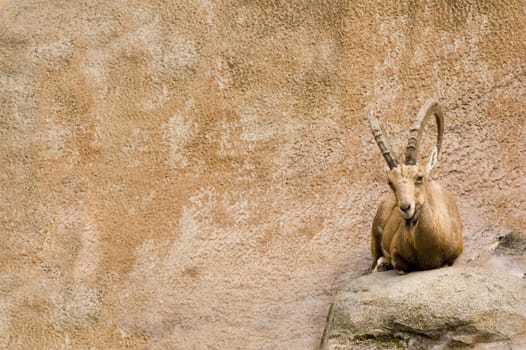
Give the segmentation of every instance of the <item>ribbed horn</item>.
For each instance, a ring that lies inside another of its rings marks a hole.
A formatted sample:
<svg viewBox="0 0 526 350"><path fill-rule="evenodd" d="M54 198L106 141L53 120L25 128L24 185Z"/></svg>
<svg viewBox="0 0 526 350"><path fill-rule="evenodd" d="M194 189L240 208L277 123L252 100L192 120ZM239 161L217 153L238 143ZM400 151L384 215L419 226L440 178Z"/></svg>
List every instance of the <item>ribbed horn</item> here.
<svg viewBox="0 0 526 350"><path fill-rule="evenodd" d="M372 131L374 138L379 147L381 152L387 163L390 169L397 167L398 163L394 154L391 150L392 149L388 141L386 136L384 136L385 132L378 121L374 116L373 113L369 113L368 117L368 121Z"/></svg>
<svg viewBox="0 0 526 350"><path fill-rule="evenodd" d="M406 150L405 164L410 165L415 165L417 161L417 157L421 138L426 124L430 116L434 115L436 120L437 128L436 158L439 157L443 137L444 125L444 118L442 110L437 101L431 99L426 102L417 114L417 118L410 131L408 142Z"/></svg>

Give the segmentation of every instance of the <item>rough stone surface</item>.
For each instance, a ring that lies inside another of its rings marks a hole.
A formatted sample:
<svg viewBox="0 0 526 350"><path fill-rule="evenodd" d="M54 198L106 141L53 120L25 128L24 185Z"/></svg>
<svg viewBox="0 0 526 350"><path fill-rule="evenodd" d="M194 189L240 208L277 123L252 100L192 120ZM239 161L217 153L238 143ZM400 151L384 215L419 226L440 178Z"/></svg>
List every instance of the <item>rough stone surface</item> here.
<svg viewBox="0 0 526 350"><path fill-rule="evenodd" d="M416 349L443 349L472 347L502 349L520 349L526 347L526 281L511 275L493 272L479 268L461 267L451 267L399 276L393 272L369 274L352 281L336 298L328 317L328 323L321 346L321 350L333 350L401 348Z"/></svg>
<svg viewBox="0 0 526 350"><path fill-rule="evenodd" d="M419 1L277 1L11 0L3 3L0 15L0 349L317 349L328 309L335 293L348 281L369 271L369 228L380 197L387 192L384 163L366 125L367 112L376 111L398 151L405 143L408 128L422 103L431 96L440 99L447 113L444 151L436 173L443 185L457 195L465 226L465 252L458 264L490 265L524 274L520 261L493 261L489 251L498 237L511 232L526 234L526 129L524 112L526 85L526 18L524 1Z"/></svg>

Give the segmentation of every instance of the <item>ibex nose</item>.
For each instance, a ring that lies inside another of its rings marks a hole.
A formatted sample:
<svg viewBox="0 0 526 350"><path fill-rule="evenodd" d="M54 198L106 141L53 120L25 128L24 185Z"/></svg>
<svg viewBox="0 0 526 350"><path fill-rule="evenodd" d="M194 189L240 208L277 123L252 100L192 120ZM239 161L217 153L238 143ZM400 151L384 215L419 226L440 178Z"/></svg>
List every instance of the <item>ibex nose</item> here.
<svg viewBox="0 0 526 350"><path fill-rule="evenodd" d="M405 213L406 213L411 209L411 205L409 204L404 204L400 205L400 210Z"/></svg>

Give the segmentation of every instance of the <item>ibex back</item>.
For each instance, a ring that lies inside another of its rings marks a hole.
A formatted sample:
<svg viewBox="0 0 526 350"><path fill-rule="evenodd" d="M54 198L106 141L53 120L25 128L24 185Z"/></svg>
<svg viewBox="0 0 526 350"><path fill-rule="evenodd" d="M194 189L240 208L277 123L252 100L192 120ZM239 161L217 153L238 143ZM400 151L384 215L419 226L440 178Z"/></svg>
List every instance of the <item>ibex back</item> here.
<svg viewBox="0 0 526 350"><path fill-rule="evenodd" d="M428 100L422 107L410 132L404 162L400 164L393 152L381 126L373 115L369 114L369 123L376 141L390 169L387 175L390 188L392 193L380 203L372 227L371 249L373 260L372 271L382 271L394 268L399 273L437 268L446 265L452 265L455 260L463 251L462 226L460 215L453 196L432 180L429 174L435 165L440 154L444 127L443 111L435 100ZM437 142L428 164L421 164L416 160L424 127L430 116L434 116L437 124Z"/></svg>

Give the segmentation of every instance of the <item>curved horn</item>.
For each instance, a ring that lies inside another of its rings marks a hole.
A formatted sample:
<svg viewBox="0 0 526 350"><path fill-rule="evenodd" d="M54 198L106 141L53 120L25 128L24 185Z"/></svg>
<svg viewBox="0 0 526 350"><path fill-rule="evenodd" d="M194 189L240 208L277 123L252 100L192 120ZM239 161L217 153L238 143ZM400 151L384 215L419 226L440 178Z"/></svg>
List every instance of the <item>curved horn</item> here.
<svg viewBox="0 0 526 350"><path fill-rule="evenodd" d="M374 137L379 147L381 152L387 163L390 169L395 168L398 164L396 158L391 150L391 147L387 139L384 135L385 132L377 120L372 113L369 113L368 118L369 124L371 128Z"/></svg>
<svg viewBox="0 0 526 350"><path fill-rule="evenodd" d="M436 159L438 159L440 152L443 137L444 125L444 118L442 110L440 106L436 100L428 100L420 110L417 115L416 121L410 131L406 153L405 164L410 165L415 165L417 161L417 156L421 138L426 124L430 116L434 115L436 120L437 128Z"/></svg>

